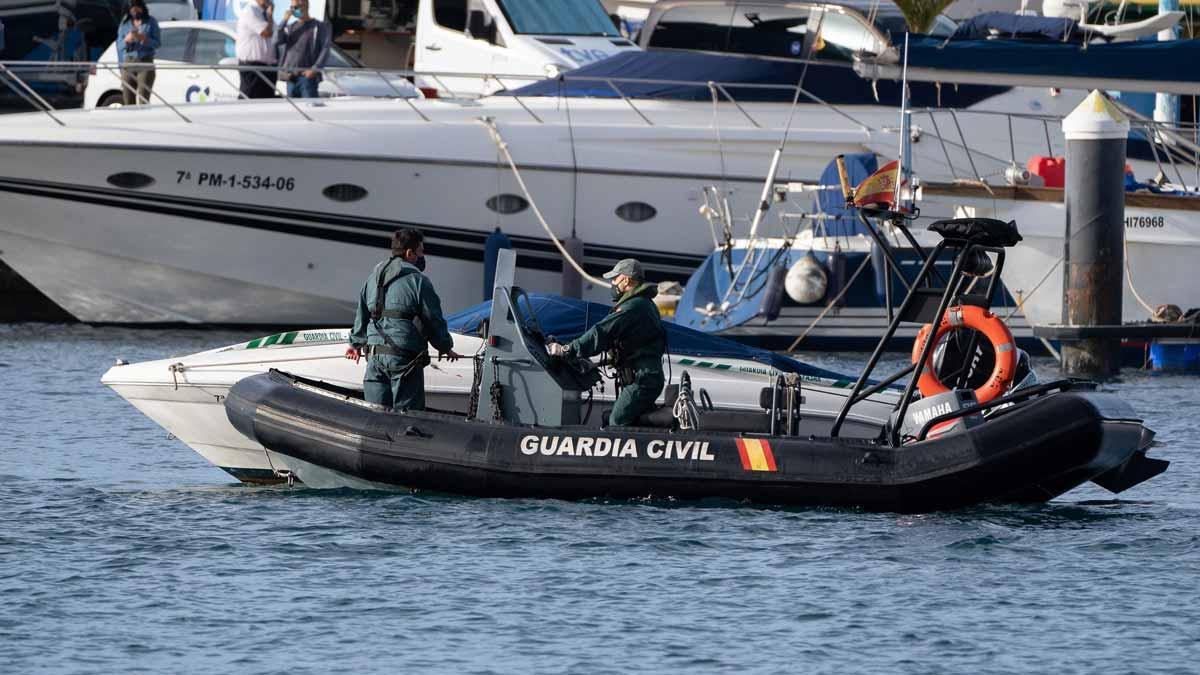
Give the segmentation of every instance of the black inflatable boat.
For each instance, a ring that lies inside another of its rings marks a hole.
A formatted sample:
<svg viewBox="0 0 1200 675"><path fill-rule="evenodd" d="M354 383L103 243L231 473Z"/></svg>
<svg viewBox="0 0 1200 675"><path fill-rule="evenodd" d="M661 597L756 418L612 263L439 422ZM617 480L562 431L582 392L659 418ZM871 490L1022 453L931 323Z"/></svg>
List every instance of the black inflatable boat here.
<svg viewBox="0 0 1200 675"><path fill-rule="evenodd" d="M956 251L956 267L945 287L924 295L940 302L920 312L920 288L911 292L838 416L814 420L804 410L802 383L781 377L763 391L759 410L707 410L697 405L685 379L670 405L643 418L637 427L613 428L585 421L586 394L598 377L590 361L567 362L549 356L535 319L521 308L522 291L512 285L513 256L501 256L487 348L481 358L472 415L385 410L362 401L352 392L274 371L242 380L233 387L225 402L228 418L239 431L286 459L301 481L320 484L387 485L478 496L583 498L630 497L727 498L761 503L851 506L875 510L922 511L959 507L986 501L1043 502L1091 480L1116 493L1163 472L1168 463L1146 457L1153 435L1125 402L1086 383L1063 381L1016 389L981 405L966 388L924 398L914 392L921 368L912 367L869 387L867 377L899 321L925 318L936 326L953 302L973 302L961 292L962 262L975 250L997 254L997 269L986 297L991 296L1003 262L1003 239L992 222L989 228L954 230L929 254L921 280L945 248ZM872 439L839 436L853 403L909 373L911 377L905 398ZM930 333L914 362L924 363L936 339Z"/></svg>

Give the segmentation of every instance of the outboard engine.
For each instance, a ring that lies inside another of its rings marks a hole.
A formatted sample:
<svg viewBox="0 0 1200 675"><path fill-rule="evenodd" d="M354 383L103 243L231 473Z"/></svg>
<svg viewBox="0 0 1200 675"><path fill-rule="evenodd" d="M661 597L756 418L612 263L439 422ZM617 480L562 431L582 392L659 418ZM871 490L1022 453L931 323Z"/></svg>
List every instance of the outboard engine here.
<svg viewBox="0 0 1200 675"><path fill-rule="evenodd" d="M976 405L977 400L973 391L968 389L958 389L922 398L909 406L904 419L900 426L900 436L907 441L916 439L925 425L932 419ZM932 426L923 440L939 437L947 434L966 430L983 422L984 418L979 412L955 418ZM895 421L894 417L892 423L894 429Z"/></svg>
<svg viewBox="0 0 1200 675"><path fill-rule="evenodd" d="M1036 372L1032 366L1031 357L1024 349L1018 349L1018 359L1015 371L1014 382L1011 388L1014 391L1038 384L1040 380Z"/></svg>
<svg viewBox="0 0 1200 675"><path fill-rule="evenodd" d="M994 365L994 355L986 338L976 330L962 329L950 333L935 346L933 359L934 371L940 381L949 387L957 386L973 389L983 384L987 379ZM967 351L972 342L974 336L974 351L968 355Z"/></svg>
<svg viewBox="0 0 1200 675"><path fill-rule="evenodd" d="M961 386L973 389L978 387L986 381L994 365L994 353L989 349L987 339L980 335L976 338L974 355L968 356L966 350L972 331L967 328L953 333L935 346L933 362L938 379L948 386ZM1017 361L1012 384L1007 391L1013 391L1038 384L1040 380L1032 366L1031 358L1025 350L1017 348Z"/></svg>

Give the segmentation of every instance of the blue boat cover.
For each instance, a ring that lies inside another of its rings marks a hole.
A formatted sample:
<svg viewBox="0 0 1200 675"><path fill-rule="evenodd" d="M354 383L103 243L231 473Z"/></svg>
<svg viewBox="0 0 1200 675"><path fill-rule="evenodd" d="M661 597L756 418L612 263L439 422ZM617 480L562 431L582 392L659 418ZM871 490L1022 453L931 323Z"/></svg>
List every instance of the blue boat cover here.
<svg viewBox="0 0 1200 675"><path fill-rule="evenodd" d="M624 95L636 99L662 99L686 101L711 101L712 95L707 82L719 82L739 102L790 103L796 91L790 88L801 82L806 93L830 104L899 106L899 84L890 80L869 81L856 75L849 62L770 59L750 55L718 54L668 50L651 50L644 52L624 52L569 72L557 79L542 80L517 89L495 94L527 96L617 98L619 93L600 78L613 78ZM1007 91L1006 87L986 85L961 85L953 87L939 87L936 83L910 82L910 104L916 107L943 107L966 108ZM629 79L664 80L672 83L629 82ZM801 93L801 103L811 103L812 99Z"/></svg>
<svg viewBox="0 0 1200 675"><path fill-rule="evenodd" d="M868 234L852 210L846 208L845 201L840 189L836 160L832 160L823 170L819 185L832 186L817 193L816 212L836 217L823 220L823 228L826 236L836 237ZM858 185L878 169L877 157L872 153L855 153L844 155L849 181L852 186ZM822 231L819 224L818 232Z"/></svg>
<svg viewBox="0 0 1200 675"><path fill-rule="evenodd" d="M766 350L750 347L733 341L667 322L662 322L667 334L669 352L674 355L704 358L725 358L755 361L780 371L825 379L846 380L847 376L807 364ZM610 313L611 307L607 305L546 294L529 294L532 306L544 334L565 342L579 336ZM448 326L452 332L468 335L478 335L483 322L491 316L491 300L447 317Z"/></svg>
<svg viewBox="0 0 1200 675"><path fill-rule="evenodd" d="M1007 39L946 41L925 36L912 36L910 40L908 59L910 67L1009 74L1091 78L1151 80L1194 83L1200 81L1200 40L1138 41L1083 45L1049 42L1032 42Z"/></svg>
<svg viewBox="0 0 1200 675"><path fill-rule="evenodd" d="M711 100L712 95L707 82L794 86L805 78L805 63L700 53L667 51L626 51L572 71L562 78L539 81L499 95L615 98L621 95L605 82L578 78L614 78L676 81L681 84L661 84L622 82L617 85L627 97L701 101ZM768 89L740 87L726 87L738 101L790 102L795 94L792 89ZM849 69L845 69L846 78L859 79Z"/></svg>
<svg viewBox="0 0 1200 675"><path fill-rule="evenodd" d="M1022 15L1006 12L984 12L960 23L950 40L977 40L991 38L993 29L1003 37L1016 39L1053 41L1062 42L1082 40L1082 35L1076 31L1077 22L1073 19Z"/></svg>

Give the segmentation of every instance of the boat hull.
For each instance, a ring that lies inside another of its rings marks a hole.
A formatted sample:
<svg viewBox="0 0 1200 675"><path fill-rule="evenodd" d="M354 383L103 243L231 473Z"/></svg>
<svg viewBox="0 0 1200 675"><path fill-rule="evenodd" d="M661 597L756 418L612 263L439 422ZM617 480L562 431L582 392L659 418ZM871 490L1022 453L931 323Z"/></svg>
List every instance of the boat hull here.
<svg viewBox="0 0 1200 675"><path fill-rule="evenodd" d="M915 512L955 508L991 501L1045 501L1127 463L1138 452L1144 426L1118 397L1094 392L1062 392L1041 398L967 431L894 449L864 440L756 436L717 432L677 432L632 428L542 428L482 422L436 413L395 413L340 399L275 371L240 381L224 403L232 426L272 451L324 469L323 478L340 475L372 483L484 497L529 497L566 499L664 497L686 499L721 498L759 503L838 506L890 511Z"/></svg>
<svg viewBox="0 0 1200 675"><path fill-rule="evenodd" d="M222 404L237 381L278 368L349 390L361 391L365 360L358 363L343 358L347 336L345 328L286 333L181 357L112 366L100 381L172 435L214 465L242 481L252 483L280 483L280 474L291 470L289 458L270 456L261 444L237 432L229 423ZM697 391L706 390L716 405L726 409L756 399L760 389L769 385L773 370L753 361L672 355L669 370L675 374L687 369ZM474 366L470 358L452 362L438 361L432 353L433 364L424 372L428 404L436 409L463 412L467 410ZM897 394L884 391L856 405L849 416L848 434L867 435L888 414ZM846 380L805 381L806 405L828 415L840 408L848 391ZM478 337L453 333L457 353L475 354L482 343ZM596 396L595 420L602 406L611 404L615 387L608 380Z"/></svg>
<svg viewBox="0 0 1200 675"><path fill-rule="evenodd" d="M188 111L197 124L185 124L164 110L67 113L68 127L56 130L27 115L12 116L15 125L0 132L0 256L20 274L76 318L91 323L325 326L348 321L366 272L385 254L393 231L414 226L424 231L432 278L451 312L482 300L485 239L499 226L519 253L524 286L532 291L561 291L563 260L477 117L485 111L443 104L445 124L405 118L380 124L377 103L337 100L311 113L322 121L319 133L285 106L264 106L261 120L247 121L243 106L216 104ZM597 276L621 258L638 256L652 280L683 279L711 248L711 237L696 216L702 186L719 182L745 201L760 191L765 169L760 150L778 141L772 129L730 129L724 163L713 152L713 130L700 126L662 130L651 125L534 123L521 108L507 101L491 104L535 202L559 237L574 236L584 242L583 263ZM806 176L825 156L860 148L866 133L843 129L806 132L813 138L788 150L789 165ZM285 148L262 138L289 133L301 139ZM629 167L630 146L646 153L639 167ZM585 297L603 301L608 289L586 287ZM711 110L691 115L707 124Z"/></svg>

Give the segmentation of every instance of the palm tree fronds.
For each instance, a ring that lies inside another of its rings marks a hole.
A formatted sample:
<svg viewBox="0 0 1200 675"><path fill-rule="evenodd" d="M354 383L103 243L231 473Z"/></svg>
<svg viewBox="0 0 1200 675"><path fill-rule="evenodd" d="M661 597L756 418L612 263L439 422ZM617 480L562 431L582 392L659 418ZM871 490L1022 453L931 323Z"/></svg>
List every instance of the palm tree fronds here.
<svg viewBox="0 0 1200 675"><path fill-rule="evenodd" d="M909 30L915 33L927 33L932 26L937 16L956 0L895 0L896 4L900 9L906 20Z"/></svg>

